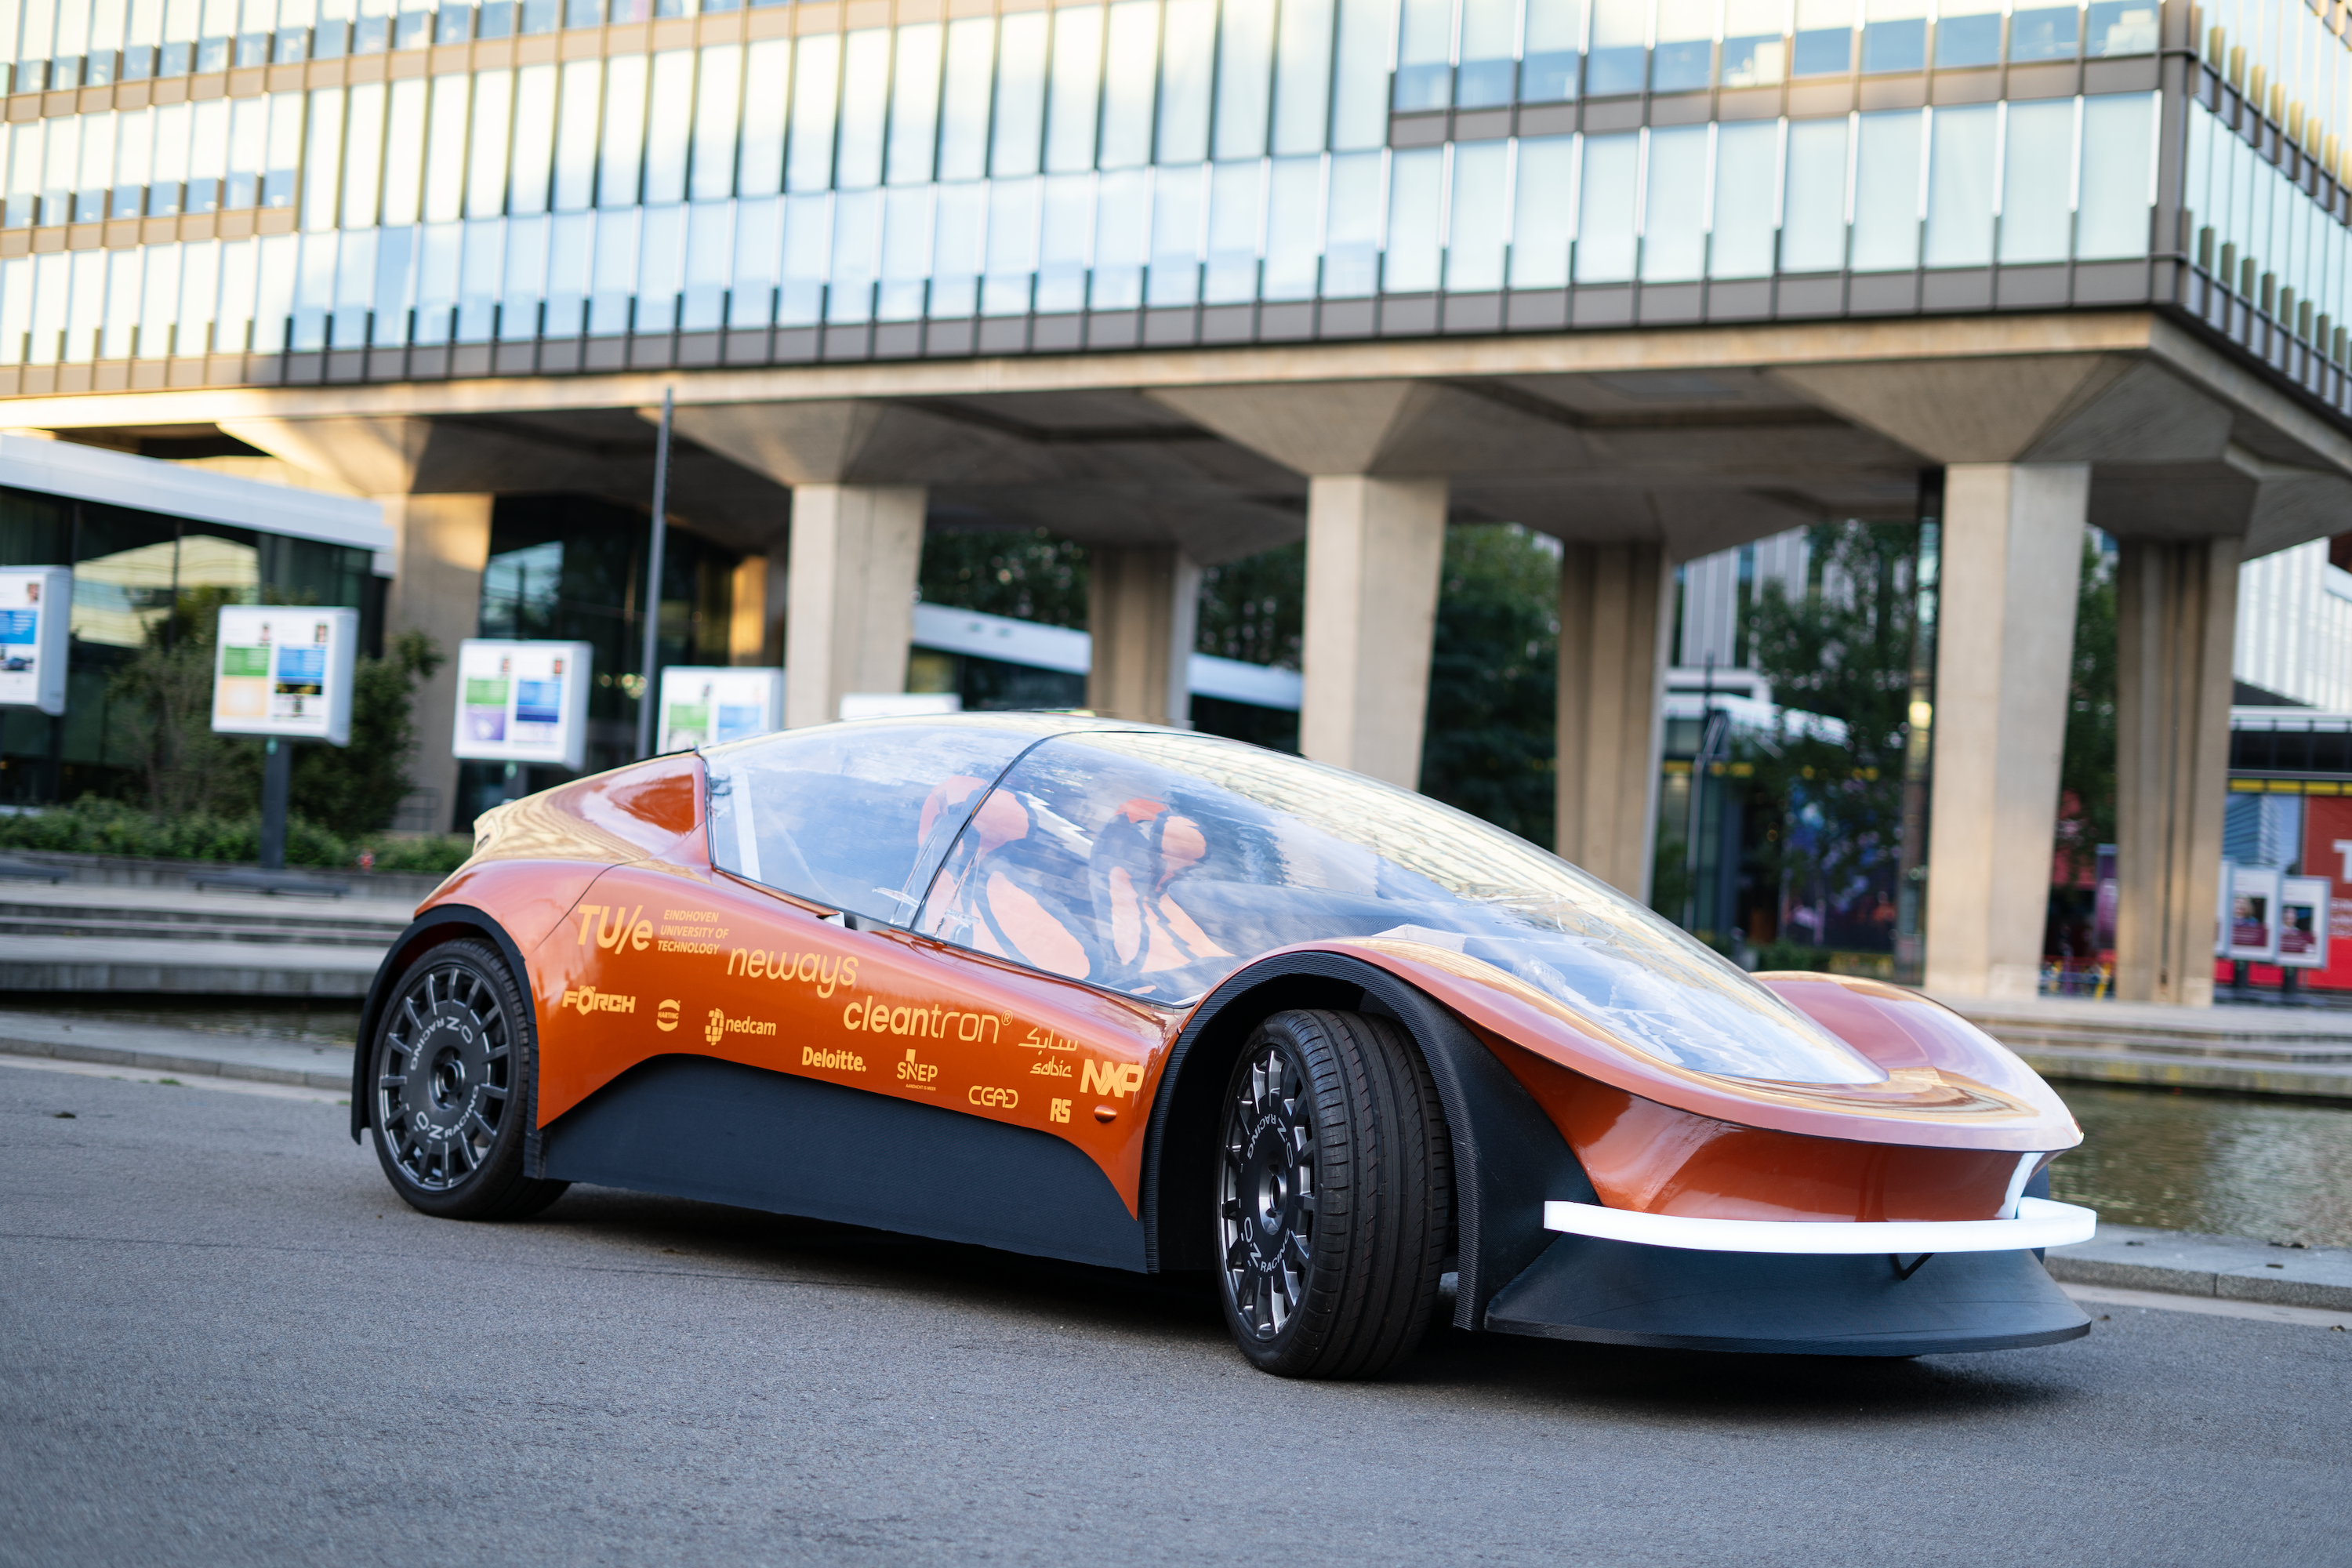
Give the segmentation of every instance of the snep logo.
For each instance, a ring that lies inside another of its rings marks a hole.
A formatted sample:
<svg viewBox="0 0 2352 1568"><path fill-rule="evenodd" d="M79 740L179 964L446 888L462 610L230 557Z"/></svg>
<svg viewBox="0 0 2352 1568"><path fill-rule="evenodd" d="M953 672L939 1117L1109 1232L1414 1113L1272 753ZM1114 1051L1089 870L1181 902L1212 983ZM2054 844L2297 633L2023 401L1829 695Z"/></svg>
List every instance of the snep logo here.
<svg viewBox="0 0 2352 1568"><path fill-rule="evenodd" d="M1081 1079L1081 1092L1085 1094L1102 1094L1118 1100L1140 1089L1144 1069L1140 1064L1119 1064L1088 1059L1085 1064Z"/></svg>
<svg viewBox="0 0 2352 1568"><path fill-rule="evenodd" d="M929 1091L936 1089L935 1081L940 1069L937 1066L919 1062L914 1049L910 1048L906 1051L905 1059L897 1065L897 1078L901 1083Z"/></svg>
<svg viewBox="0 0 2352 1568"><path fill-rule="evenodd" d="M634 995L625 995L601 992L592 985L566 989L559 1005L560 1009L574 1009L583 1016L598 1013L634 1014L636 999Z"/></svg>
<svg viewBox="0 0 2352 1568"><path fill-rule="evenodd" d="M675 1031L678 1025L680 1015L679 1003L674 999L665 999L657 1007L656 1017L657 1028L666 1033Z"/></svg>
<svg viewBox="0 0 2352 1568"><path fill-rule="evenodd" d="M777 1033L777 1025L773 1022L744 1017L728 1017L721 1009L714 1008L709 1011L704 1031L707 1045L716 1047L725 1035L735 1034L771 1037Z"/></svg>

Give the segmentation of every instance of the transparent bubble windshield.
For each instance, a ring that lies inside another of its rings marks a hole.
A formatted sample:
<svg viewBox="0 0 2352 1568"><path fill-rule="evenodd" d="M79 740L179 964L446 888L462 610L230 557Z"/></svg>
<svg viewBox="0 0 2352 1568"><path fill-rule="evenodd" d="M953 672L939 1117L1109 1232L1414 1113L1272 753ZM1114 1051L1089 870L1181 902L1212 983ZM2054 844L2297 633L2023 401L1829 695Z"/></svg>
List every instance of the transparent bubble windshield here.
<svg viewBox="0 0 2352 1568"><path fill-rule="evenodd" d="M710 748L704 752L709 794L709 848L715 867L828 907L893 923L908 923L919 899L908 886L964 818L961 804L983 788L1039 733L1034 730L891 721L869 721L789 731Z"/></svg>
<svg viewBox="0 0 2352 1568"><path fill-rule="evenodd" d="M1440 946L1495 967L1585 1016L1643 1055L1690 1070L1738 1079L1831 1085L1883 1082L1885 1072L1669 922L1563 862L1493 826L1414 794L1258 749L1203 737L1142 731L1066 735L1037 745L982 801L930 883L914 924L924 933L1148 1000L1177 1005L1197 998L1240 964L1277 947L1333 938L1385 937Z"/></svg>

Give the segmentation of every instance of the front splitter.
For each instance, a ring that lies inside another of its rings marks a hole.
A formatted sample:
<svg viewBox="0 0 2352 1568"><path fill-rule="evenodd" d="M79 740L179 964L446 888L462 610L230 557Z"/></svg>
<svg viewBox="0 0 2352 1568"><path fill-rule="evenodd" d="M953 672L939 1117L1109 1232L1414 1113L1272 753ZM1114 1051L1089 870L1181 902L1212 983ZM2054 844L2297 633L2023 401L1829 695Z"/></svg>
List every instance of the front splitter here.
<svg viewBox="0 0 2352 1568"><path fill-rule="evenodd" d="M2088 1333L2090 1320L2057 1287L2031 1250L1941 1254L1926 1258L1697 1251L1565 1234L1489 1302L1484 1325L1491 1331L1622 1345L1754 1353L1895 1357L2021 1348L2062 1342Z"/></svg>

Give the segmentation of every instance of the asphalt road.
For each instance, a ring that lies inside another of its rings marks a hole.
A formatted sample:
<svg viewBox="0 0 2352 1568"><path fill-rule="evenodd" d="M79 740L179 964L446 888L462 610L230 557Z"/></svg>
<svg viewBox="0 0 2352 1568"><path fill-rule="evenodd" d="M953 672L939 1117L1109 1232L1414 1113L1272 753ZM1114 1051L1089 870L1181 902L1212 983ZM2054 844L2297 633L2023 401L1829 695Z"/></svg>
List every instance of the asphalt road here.
<svg viewBox="0 0 2352 1568"><path fill-rule="evenodd" d="M676 1201L578 1188L536 1222L494 1227L428 1220L397 1203L337 1106L32 1071L0 1072L0 1563L2352 1563L2352 1332L2117 1307L2088 1340L2053 1349L1885 1363L1706 1357L1441 1333L1399 1379L1370 1386L1289 1384L1255 1373L1233 1353L1206 1290Z"/></svg>

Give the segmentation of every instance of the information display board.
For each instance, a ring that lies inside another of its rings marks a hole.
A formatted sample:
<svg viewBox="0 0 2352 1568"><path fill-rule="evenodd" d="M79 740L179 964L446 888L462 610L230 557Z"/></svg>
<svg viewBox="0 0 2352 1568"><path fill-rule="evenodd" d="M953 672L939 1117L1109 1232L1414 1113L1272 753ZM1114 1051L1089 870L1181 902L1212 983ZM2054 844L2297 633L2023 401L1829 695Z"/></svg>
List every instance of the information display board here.
<svg viewBox="0 0 2352 1568"><path fill-rule="evenodd" d="M782 668L672 666L663 668L660 684L660 711L656 750L666 753L776 731L782 727L783 674Z"/></svg>
<svg viewBox="0 0 2352 1568"><path fill-rule="evenodd" d="M2280 952L2278 918L2283 879L2281 871L2273 867L2234 865L2229 868L2228 884L2229 910L2225 933L2227 945L2224 956L2231 961L2275 962Z"/></svg>
<svg viewBox="0 0 2352 1568"><path fill-rule="evenodd" d="M339 746L348 744L360 616L355 609L273 605L223 605L217 624L212 727L214 731L322 741Z"/></svg>
<svg viewBox="0 0 2352 1568"><path fill-rule="evenodd" d="M2277 963L2283 967L2317 970L2327 967L2333 881L2327 877L2287 877L2283 879L2279 918Z"/></svg>
<svg viewBox="0 0 2352 1568"><path fill-rule="evenodd" d="M593 650L587 642L465 639L458 651L458 698L453 738L453 754L461 759L556 764L576 771L584 766L588 701Z"/></svg>
<svg viewBox="0 0 2352 1568"><path fill-rule="evenodd" d="M72 574L68 566L0 567L0 706L32 707L51 717L65 711Z"/></svg>

